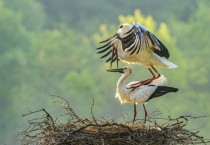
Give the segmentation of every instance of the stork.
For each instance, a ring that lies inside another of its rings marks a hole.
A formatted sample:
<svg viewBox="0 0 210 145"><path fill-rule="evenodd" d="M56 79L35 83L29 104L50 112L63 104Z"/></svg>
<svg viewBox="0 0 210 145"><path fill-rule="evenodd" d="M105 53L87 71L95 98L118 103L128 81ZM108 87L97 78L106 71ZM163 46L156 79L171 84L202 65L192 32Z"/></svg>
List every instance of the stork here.
<svg viewBox="0 0 210 145"><path fill-rule="evenodd" d="M116 92L116 96L114 97L118 98L121 103L134 103L134 111L133 124L134 124L137 112L136 111L136 104L141 103L139 104L143 104L144 110L144 115L145 113L144 119L144 123L146 123L147 112L144 103L145 103L152 99L156 98L171 92L176 92L179 90L176 88L166 86L162 86L165 85L167 83L167 79L162 75L161 75L157 78L153 80L151 80L141 81L141 85L140 85L137 87L133 88L132 85L132 84L136 82L132 82L126 85L124 84L126 79L132 74L132 69L128 67L124 67L126 68L112 69L110 69L106 71L113 72L117 72L122 73L122 75L118 81L117 83Z"/></svg>
<svg viewBox="0 0 210 145"><path fill-rule="evenodd" d="M156 70L154 66L158 66L168 68L175 68L178 66L174 64L161 57L169 58L170 55L167 49L163 43L153 34L145 27L142 25L138 23L134 23L133 26L129 24L125 23L126 24L121 25L119 29L115 35L99 43L106 43L106 44L98 48L98 53L106 53L100 58L103 58L109 56L109 57L106 62L112 61L111 62L110 68L112 68L112 63L116 61L117 63L117 69L118 67L118 61L120 60L124 62L133 64L134 63L139 63L145 65L148 69L152 75L152 76L151 80L155 80L154 79L159 77L160 73Z"/></svg>

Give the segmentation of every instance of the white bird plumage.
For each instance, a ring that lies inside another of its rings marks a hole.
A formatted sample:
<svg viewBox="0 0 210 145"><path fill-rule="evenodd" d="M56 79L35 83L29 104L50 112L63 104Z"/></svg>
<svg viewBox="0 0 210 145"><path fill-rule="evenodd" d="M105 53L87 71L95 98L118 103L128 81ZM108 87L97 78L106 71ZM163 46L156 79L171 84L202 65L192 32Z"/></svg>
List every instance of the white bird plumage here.
<svg viewBox="0 0 210 145"><path fill-rule="evenodd" d="M118 60L120 60L127 63L139 63L145 65L149 70L153 76L153 79L158 78L156 77L160 76L159 72L154 68L154 66L158 66L168 68L175 68L178 66L167 60L162 58L162 57L169 58L170 55L167 49L163 43L153 34L145 27L139 23L135 23L132 25L126 23L122 25L114 36L106 40L101 42L102 43L108 42L105 45L98 48L97 49L101 50L97 53L103 53L107 51L109 51L105 54L101 58L111 55L106 62L112 61L111 62L111 68L113 62L117 61L117 68L118 66ZM155 76L154 72L152 71L156 72L158 76Z"/></svg>
<svg viewBox="0 0 210 145"><path fill-rule="evenodd" d="M116 90L116 95L115 97L119 99L121 103L134 103L134 118L133 122L135 121L136 113L136 108L135 108L137 103L143 104L144 109L145 113L145 121L146 119L147 113L144 104L145 103L152 99L166 94L171 92L175 92L179 90L176 88L165 86L163 86L167 83L167 79L162 75L161 75L157 78L153 80L151 80L141 81L141 85L140 85L137 87L133 88L132 85L133 83L135 84L136 82L132 82L126 85L124 84L127 78L131 75L132 71L132 69L127 67L126 68L114 69L107 70L107 71L112 72L118 72L123 73L119 80L118 79Z"/></svg>
<svg viewBox="0 0 210 145"><path fill-rule="evenodd" d="M118 98L121 103L138 103L143 104L149 100L151 96L157 88L158 86L162 86L166 84L167 83L167 79L162 75L158 78L154 80L153 80L149 83L147 85L143 85L143 84L138 87L137 87L132 90L132 85L136 83L138 81L131 82L125 86L123 80L129 75L125 74L123 75L122 75L120 79L119 79L117 84L116 93L115 97ZM128 69L127 67L128 71L131 71Z"/></svg>

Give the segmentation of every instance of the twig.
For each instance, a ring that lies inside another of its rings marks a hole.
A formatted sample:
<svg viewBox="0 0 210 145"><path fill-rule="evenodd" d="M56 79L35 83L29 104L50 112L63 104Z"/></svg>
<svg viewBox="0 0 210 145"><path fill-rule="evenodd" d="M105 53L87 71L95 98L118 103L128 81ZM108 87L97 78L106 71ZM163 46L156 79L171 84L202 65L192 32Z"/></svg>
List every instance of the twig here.
<svg viewBox="0 0 210 145"><path fill-rule="evenodd" d="M76 119L80 119L79 118L74 111L70 106L69 102L63 97L57 95L49 94L48 95L53 97L57 97L65 101L68 107L65 109L67 110L71 113L70 116L72 114Z"/></svg>
<svg viewBox="0 0 210 145"><path fill-rule="evenodd" d="M92 120L93 119L96 125L97 125L97 122L94 115L93 114L93 110L94 102L94 98L92 98L92 102L91 111Z"/></svg>
<svg viewBox="0 0 210 145"><path fill-rule="evenodd" d="M39 112L40 112L44 111L42 109L35 111L31 111L28 113L27 114L23 114L22 117L32 114Z"/></svg>

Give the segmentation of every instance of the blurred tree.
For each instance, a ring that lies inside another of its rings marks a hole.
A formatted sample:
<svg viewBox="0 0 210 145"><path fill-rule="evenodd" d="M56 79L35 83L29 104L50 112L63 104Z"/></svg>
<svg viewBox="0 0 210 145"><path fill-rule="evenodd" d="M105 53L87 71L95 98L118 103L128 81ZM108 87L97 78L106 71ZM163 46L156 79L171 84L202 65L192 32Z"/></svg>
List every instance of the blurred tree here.
<svg viewBox="0 0 210 145"><path fill-rule="evenodd" d="M210 22L210 18L206 15L209 10L210 5L210 1L202 1L204 2L200 3L197 11L194 15L192 15L189 22L184 23L178 22L180 23L174 23L174 32L178 37L178 45L185 55L185 57L187 57L191 63L187 67L187 72L191 72L188 75L187 80L188 78L188 84L192 85L193 90L199 91L203 91L210 87L210 84L207 78L208 78L209 73L210 69L209 65L205 65L205 62L209 61L208 60L209 52L209 48L210 42L208 39L210 36L210 32L208 28ZM202 60L201 58L202 55Z"/></svg>
<svg viewBox="0 0 210 145"><path fill-rule="evenodd" d="M124 15L131 14L134 9L141 9L144 15L152 15L155 20L159 23L163 21L168 23L172 19L176 19L184 21L187 21L190 16L195 12L197 8L197 4L196 0L184 0L186 1L179 0L173 1L175 0L157 0L159 1L147 0L148 1L140 0L139 1L133 0L128 1L110 0L103 1L93 0L84 1L78 0L77 1L71 0L59 0L61 1L53 0L41 0L45 7L45 10L52 20L55 20L56 24L59 21L65 22L66 24L71 26L78 30L82 30L88 33L96 31L95 26L96 26L102 23L109 24L116 24L118 23L116 19L119 15Z"/></svg>
<svg viewBox="0 0 210 145"><path fill-rule="evenodd" d="M0 3L0 8L1 6L0 13L1 11L0 19L1 23L0 32L1 41L0 46L0 50L1 54L4 54L6 52L15 50L16 48L20 48L20 46L24 48L25 48L28 46L27 37L27 33L24 27L22 26L21 21L21 16L13 11L5 7L3 1L1 0ZM24 43L22 42L25 42L25 46L21 45Z"/></svg>
<svg viewBox="0 0 210 145"><path fill-rule="evenodd" d="M184 22L176 21L172 21L171 24L173 29L173 34L177 36L177 44L178 48L182 51L183 56L186 58L188 63L185 66L185 73L187 74L185 80L187 83L184 89L184 93L182 97L188 100L188 107L178 108L184 112L191 112L197 114L209 114L210 107L207 105L210 100L209 97L209 89L210 85L209 78L210 66L205 64L208 62L210 52L209 49L210 42L209 40L210 34L210 30L208 29L210 21L210 17L206 15L209 11L210 3L208 0L204 0L202 1L197 1L198 7L197 11L191 15L188 21ZM209 124L205 123L202 128L202 135L209 137L209 133L207 133L210 128ZM204 121L200 121L196 124L203 124ZM180 102L182 101L180 98Z"/></svg>
<svg viewBox="0 0 210 145"><path fill-rule="evenodd" d="M209 45L208 37L210 33L208 29L209 19L208 13L209 3L207 0L199 1L194 0L178 1L167 0L151 1L119 1L115 0L109 1L103 1L91 0L87 1L51 0L0 0L0 69L0 112L1 116L0 123L0 140L9 144L15 144L17 141L11 142L11 135L16 133L16 128L24 127L26 122L20 116L29 110L35 110L41 107L47 107L52 102L47 93L64 96L68 96L71 104L80 115L88 117L90 112L91 100L91 96L95 99L94 114L100 116L118 114L129 112L132 106L128 105L120 106L118 100L114 100L115 86L120 74L109 74L105 70L110 64L105 64L96 53L96 44L110 36L116 31L121 23L137 21L149 28L167 47L171 54L170 60L180 67L174 70L164 69L159 70L169 79L169 85L180 87L179 96L174 96L170 95L166 97L150 103L151 109L158 109L162 103L167 104L173 114L185 114L193 112L200 112L205 114L209 108L208 101L209 88L208 73L210 69L208 65L203 66L208 60L209 51L208 47ZM130 80L148 78L148 72L143 66L137 65L132 65L135 72ZM96 28L100 25L100 34ZM133 15L133 9L140 9L143 11L135 10ZM126 65L120 62L120 67ZM48 111L56 112L54 108Z"/></svg>
<svg viewBox="0 0 210 145"><path fill-rule="evenodd" d="M13 10L16 13L20 15L21 19L21 21L24 27L28 30L32 31L36 31L40 30L44 27L46 22L47 22L46 19L47 18L45 12L44 14L44 9L42 4L39 2L35 0L6 0L5 3L5 4L8 8Z"/></svg>
<svg viewBox="0 0 210 145"><path fill-rule="evenodd" d="M0 41L0 69L1 67L0 76L0 85L1 83L0 92L0 112L1 116L0 123L0 128L1 132L5 132L4 133L0 135L0 139L6 138L9 131L10 130L15 130L16 122L14 121L16 116L15 108L13 108L13 89L21 84L21 78L20 74L24 74L24 70L27 66L27 58L25 52L30 45L30 39L28 38L29 34L21 23L21 16L13 11L6 7L4 1L0 0Z"/></svg>

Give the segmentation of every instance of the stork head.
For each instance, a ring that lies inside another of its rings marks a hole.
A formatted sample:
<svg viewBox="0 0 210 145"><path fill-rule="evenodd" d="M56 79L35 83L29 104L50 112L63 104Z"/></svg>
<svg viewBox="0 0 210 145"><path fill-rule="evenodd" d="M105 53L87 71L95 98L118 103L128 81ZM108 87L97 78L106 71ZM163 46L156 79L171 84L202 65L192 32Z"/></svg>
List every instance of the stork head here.
<svg viewBox="0 0 210 145"><path fill-rule="evenodd" d="M124 74L131 74L132 73L132 69L128 67L122 67L124 68L113 69L109 69L105 71L112 72L118 72Z"/></svg>
<svg viewBox="0 0 210 145"><path fill-rule="evenodd" d="M119 29L117 33L118 34L120 38L124 38L125 34L130 30L131 30L133 26L127 23L122 24L119 28Z"/></svg>

